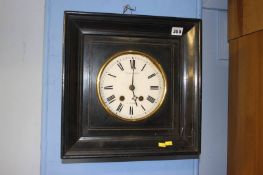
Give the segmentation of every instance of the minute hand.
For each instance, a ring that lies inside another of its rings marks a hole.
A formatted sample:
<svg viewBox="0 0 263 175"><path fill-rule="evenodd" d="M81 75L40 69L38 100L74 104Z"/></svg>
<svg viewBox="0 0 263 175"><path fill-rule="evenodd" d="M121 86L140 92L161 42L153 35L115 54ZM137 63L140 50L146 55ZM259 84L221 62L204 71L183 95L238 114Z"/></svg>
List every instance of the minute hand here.
<svg viewBox="0 0 263 175"><path fill-rule="evenodd" d="M133 67L132 78L132 85L135 89L134 84L134 69ZM133 88L133 90L134 90L134 89Z"/></svg>

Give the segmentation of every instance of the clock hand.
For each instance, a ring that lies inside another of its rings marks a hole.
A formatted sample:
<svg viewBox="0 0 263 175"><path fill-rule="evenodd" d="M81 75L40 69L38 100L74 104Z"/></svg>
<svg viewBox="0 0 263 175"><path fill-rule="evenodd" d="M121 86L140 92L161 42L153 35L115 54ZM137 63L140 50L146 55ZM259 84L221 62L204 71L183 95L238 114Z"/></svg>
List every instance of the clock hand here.
<svg viewBox="0 0 263 175"><path fill-rule="evenodd" d="M133 98L132 98L135 102L136 106L138 106L137 103L137 98L139 97L135 96L134 91L133 89L132 93L133 91Z"/></svg>
<svg viewBox="0 0 263 175"><path fill-rule="evenodd" d="M133 68L132 77L132 83L129 87L130 90L133 91L134 91L135 88L134 83L134 70Z"/></svg>
<svg viewBox="0 0 263 175"><path fill-rule="evenodd" d="M133 91L135 89L134 84L134 69L133 67L132 77L132 81Z"/></svg>
<svg viewBox="0 0 263 175"><path fill-rule="evenodd" d="M132 73L132 83L129 87L129 89L133 92L133 96L132 100L134 100L136 105L137 106L138 106L137 103L137 98L139 97L135 96L134 89L135 89L134 82L134 67L132 67L133 72Z"/></svg>

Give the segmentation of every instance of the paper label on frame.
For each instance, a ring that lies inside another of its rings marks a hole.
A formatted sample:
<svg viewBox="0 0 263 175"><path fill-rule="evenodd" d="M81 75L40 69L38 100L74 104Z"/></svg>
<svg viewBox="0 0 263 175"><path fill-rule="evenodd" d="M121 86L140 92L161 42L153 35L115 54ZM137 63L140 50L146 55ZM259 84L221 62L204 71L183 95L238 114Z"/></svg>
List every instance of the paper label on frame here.
<svg viewBox="0 0 263 175"><path fill-rule="evenodd" d="M171 35L180 36L182 36L183 32L183 27L172 27L171 31Z"/></svg>

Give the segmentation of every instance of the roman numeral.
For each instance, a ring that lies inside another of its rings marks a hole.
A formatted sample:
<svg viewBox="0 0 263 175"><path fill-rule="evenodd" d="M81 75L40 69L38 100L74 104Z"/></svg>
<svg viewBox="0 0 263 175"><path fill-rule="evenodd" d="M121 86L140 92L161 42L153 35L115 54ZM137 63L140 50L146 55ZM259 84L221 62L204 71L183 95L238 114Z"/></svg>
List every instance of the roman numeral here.
<svg viewBox="0 0 263 175"><path fill-rule="evenodd" d="M105 86L104 89L109 90L113 89L113 86L111 85L109 86Z"/></svg>
<svg viewBox="0 0 263 175"><path fill-rule="evenodd" d="M148 79L149 79L157 75L154 73L150 75L149 74Z"/></svg>
<svg viewBox="0 0 263 175"><path fill-rule="evenodd" d="M145 63L141 70L142 71L143 71L146 65Z"/></svg>
<svg viewBox="0 0 263 175"><path fill-rule="evenodd" d="M146 111L146 110L142 104L141 106L144 111Z"/></svg>
<svg viewBox="0 0 263 175"><path fill-rule="evenodd" d="M107 74L110 76L116 78L116 76L111 74Z"/></svg>
<svg viewBox="0 0 263 175"><path fill-rule="evenodd" d="M153 97L149 96L148 95L147 99L149 102L154 103L155 101L155 99Z"/></svg>
<svg viewBox="0 0 263 175"><path fill-rule="evenodd" d="M122 71L124 71L124 69L121 63L119 61L117 64L118 66L121 70Z"/></svg>
<svg viewBox="0 0 263 175"><path fill-rule="evenodd" d="M159 90L159 86L150 86L150 90Z"/></svg>
<svg viewBox="0 0 263 175"><path fill-rule="evenodd" d="M135 64L135 60L133 59L129 61L131 62L130 63L131 69L136 69Z"/></svg>
<svg viewBox="0 0 263 175"><path fill-rule="evenodd" d="M121 111L123 107L122 103L120 103L117 108L116 110L119 112L121 112Z"/></svg>
<svg viewBox="0 0 263 175"><path fill-rule="evenodd" d="M115 101L116 100L115 95L111 95L111 96L107 98L107 100L109 103L109 104Z"/></svg>
<svg viewBox="0 0 263 175"><path fill-rule="evenodd" d="M133 107L131 105L129 109L129 114L132 115L133 115Z"/></svg>

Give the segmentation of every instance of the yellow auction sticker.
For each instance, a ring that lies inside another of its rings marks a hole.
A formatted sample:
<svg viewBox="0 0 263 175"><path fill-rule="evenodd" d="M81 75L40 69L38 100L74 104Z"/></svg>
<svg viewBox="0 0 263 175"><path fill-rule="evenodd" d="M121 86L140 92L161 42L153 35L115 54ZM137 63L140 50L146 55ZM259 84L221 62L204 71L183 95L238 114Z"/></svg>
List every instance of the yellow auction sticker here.
<svg viewBox="0 0 263 175"><path fill-rule="evenodd" d="M159 142L158 145L160 147L166 147L166 144L162 142Z"/></svg>
<svg viewBox="0 0 263 175"><path fill-rule="evenodd" d="M173 144L173 142L171 141L166 141L165 144L167 146L172 146Z"/></svg>
<svg viewBox="0 0 263 175"><path fill-rule="evenodd" d="M164 148L168 146L172 146L173 144L173 142L171 141L166 141L164 142L158 142L158 147Z"/></svg>

